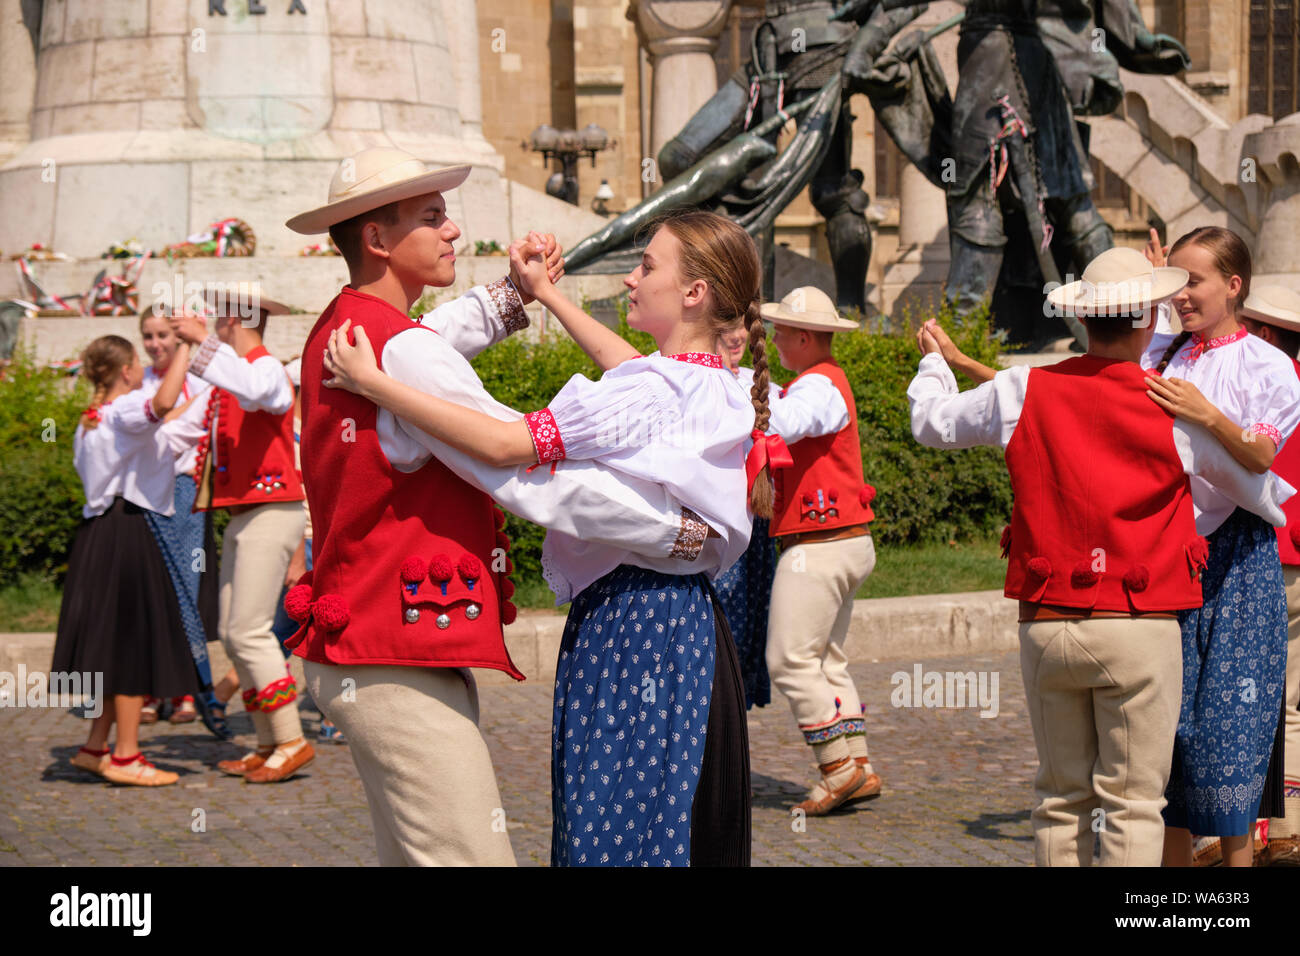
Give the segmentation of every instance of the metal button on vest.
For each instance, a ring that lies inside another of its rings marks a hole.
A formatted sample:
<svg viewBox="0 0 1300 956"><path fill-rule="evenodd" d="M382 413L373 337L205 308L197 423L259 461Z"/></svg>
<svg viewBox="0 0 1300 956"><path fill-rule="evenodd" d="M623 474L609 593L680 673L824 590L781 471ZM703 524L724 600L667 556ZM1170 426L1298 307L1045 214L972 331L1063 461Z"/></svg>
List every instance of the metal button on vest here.
<svg viewBox="0 0 1300 956"><path fill-rule="evenodd" d="M467 619L472 620L476 619L479 616L481 609L477 604L470 604L466 607L465 614Z"/></svg>
<svg viewBox="0 0 1300 956"><path fill-rule="evenodd" d="M439 614L436 620L437 627L440 629L447 629L451 623L450 617L446 613L442 614Z"/></svg>
<svg viewBox="0 0 1300 956"><path fill-rule="evenodd" d="M407 623L413 624L418 622L420 618L420 611L416 608L407 608L405 612L405 619Z"/></svg>
<svg viewBox="0 0 1300 956"><path fill-rule="evenodd" d="M819 523L825 523L826 519L826 516L827 515L823 514L819 516Z"/></svg>

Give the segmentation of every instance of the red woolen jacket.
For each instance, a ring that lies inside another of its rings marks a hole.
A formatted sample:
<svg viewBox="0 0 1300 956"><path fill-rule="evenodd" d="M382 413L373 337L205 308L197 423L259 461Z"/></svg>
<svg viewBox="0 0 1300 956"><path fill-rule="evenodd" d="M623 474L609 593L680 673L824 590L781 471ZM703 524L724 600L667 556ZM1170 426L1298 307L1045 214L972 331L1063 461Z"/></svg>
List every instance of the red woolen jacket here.
<svg viewBox="0 0 1300 956"><path fill-rule="evenodd" d="M1202 601L1198 572L1205 562L1205 541L1196 534L1189 481L1175 446L1170 416L1147 397L1143 370L1135 363L1081 356L1029 372L1023 409L1004 453L1014 494L1011 524L1002 541L1009 560L1005 590L1006 597L1072 608L1138 612L1169 611L1199 607Z"/></svg>
<svg viewBox="0 0 1300 956"><path fill-rule="evenodd" d="M845 374L836 362L826 361L812 366L791 382L791 386L805 375L818 374L827 377L841 394L849 413L849 421L845 427L830 435L804 438L788 446L794 465L772 470L775 492L774 517L769 531L772 537L811 531L831 529L869 522L875 518L870 505L876 489L864 483L856 406Z"/></svg>
<svg viewBox="0 0 1300 956"><path fill-rule="evenodd" d="M295 465L292 411L279 414L263 411L246 411L229 391L213 386L203 424L206 433L198 441L195 473L201 487L194 506L195 511L264 503L302 501L305 493ZM249 351L244 357L250 364L269 353L263 345Z"/></svg>
<svg viewBox="0 0 1300 956"><path fill-rule="evenodd" d="M324 387L323 355L329 334L346 319L365 330L378 357L391 337L414 327L429 335L437 335L378 298L345 287L320 317L303 348L301 388L301 461L313 523L313 569L286 596L286 610L303 625L288 643L299 656L322 663L494 668L522 680L505 647L501 626L514 620L507 537L498 530L505 520L488 495L474 489L433 458L414 472L402 473L392 467L382 451L376 431L377 406L356 394Z"/></svg>

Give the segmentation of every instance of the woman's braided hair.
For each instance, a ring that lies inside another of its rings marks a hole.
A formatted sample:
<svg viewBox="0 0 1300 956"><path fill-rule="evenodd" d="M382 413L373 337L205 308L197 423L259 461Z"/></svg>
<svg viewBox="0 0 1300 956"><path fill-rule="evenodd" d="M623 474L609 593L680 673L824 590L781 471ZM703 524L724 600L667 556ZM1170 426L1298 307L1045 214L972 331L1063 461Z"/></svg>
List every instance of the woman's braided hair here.
<svg viewBox="0 0 1300 956"><path fill-rule="evenodd" d="M82 368L81 373L93 384L94 390L90 406L82 416L81 423L86 429L97 427L98 421L96 411L103 401L122 368L132 364L135 354L134 346L126 339L117 335L111 334L97 338L88 345L81 354Z"/></svg>

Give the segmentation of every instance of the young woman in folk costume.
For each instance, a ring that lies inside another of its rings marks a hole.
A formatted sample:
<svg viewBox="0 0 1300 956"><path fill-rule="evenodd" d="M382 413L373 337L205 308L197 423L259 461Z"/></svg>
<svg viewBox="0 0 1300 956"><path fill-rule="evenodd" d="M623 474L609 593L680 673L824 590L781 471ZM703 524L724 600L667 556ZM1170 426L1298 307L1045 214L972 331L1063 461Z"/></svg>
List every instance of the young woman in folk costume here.
<svg viewBox="0 0 1300 956"><path fill-rule="evenodd" d="M749 862L750 822L749 766L743 691L735 650L708 580L740 558L748 543L752 523L746 495L745 447L758 415L765 418L766 380L750 399L722 363L718 336L745 325L761 362L763 333L758 307L761 270L752 239L733 222L710 213L690 212L666 218L653 234L640 264L627 278L630 326L652 334L660 350L648 357L574 306L552 286L540 258L532 261L523 282L606 372L598 382L575 375L547 407L508 423L411 389L380 373L364 333L349 346L345 326L331 338L326 364L335 385L355 391L452 446L493 465L536 463L554 468L567 458L596 459L622 475L659 482L693 512L669 558L657 561L550 531L543 549L543 570L560 603L572 600L557 668L552 750L553 865L743 865Z"/></svg>
<svg viewBox="0 0 1300 956"><path fill-rule="evenodd" d="M1183 698L1166 810L1165 865L1191 865L1193 835L1220 838L1224 864L1231 866L1252 865L1251 835L1265 789L1264 785L1279 719L1286 666L1287 612L1276 534L1264 520L1236 507L1204 479L1191 479L1199 533L1208 537L1208 553L1201 577L1204 607L1180 615L1183 640ZM1181 237L1168 252L1168 264L1188 270L1190 282L1172 301L1183 329L1178 335L1156 333L1143 359L1153 400L1178 417L1207 427L1240 464L1257 473L1266 471L1300 419L1300 387L1293 364L1282 352L1246 331L1237 315L1250 290L1251 258L1245 243L1235 233L1220 227L1201 227ZM1263 816L1279 815L1281 794L1270 791ZM1155 265L1163 265L1163 250L1154 242L1146 250Z"/></svg>
<svg viewBox="0 0 1300 956"><path fill-rule="evenodd" d="M215 636L217 613L216 568L209 569L195 561L196 553L216 557L209 513L192 511L197 489L194 474L198 446L166 424L192 403L206 404L210 385L188 371L183 380L178 407L169 413L161 431L170 438L175 454L174 512L169 516L150 511L145 516L161 551L178 601L185 633L195 665L199 689L197 713L194 698L188 695L171 700L171 723L191 722L198 715L214 734L225 739L232 736L225 719L225 702L214 691L207 649L208 634ZM145 395L155 395L174 360L180 343L162 312L152 307L141 313L140 330L144 348L153 364L144 370L142 388ZM141 723L156 722L161 701L150 698L142 710Z"/></svg>
<svg viewBox="0 0 1300 956"><path fill-rule="evenodd" d="M145 517L149 511L172 515L175 455L159 426L180 397L188 359L188 346L180 345L174 361L153 395L141 389L144 372L133 346L119 335L96 338L82 354L83 372L94 386L94 397L74 436L74 462L85 491L84 521L78 530L69 559L51 668L52 672L103 674L101 715L93 721L87 742L70 761L76 766L119 784L157 786L175 783L177 774L156 769L140 752L138 737L141 710L147 696L170 698L195 693L194 663L177 636L183 632L181 614L164 560ZM107 736L115 723L118 735L110 754Z"/></svg>

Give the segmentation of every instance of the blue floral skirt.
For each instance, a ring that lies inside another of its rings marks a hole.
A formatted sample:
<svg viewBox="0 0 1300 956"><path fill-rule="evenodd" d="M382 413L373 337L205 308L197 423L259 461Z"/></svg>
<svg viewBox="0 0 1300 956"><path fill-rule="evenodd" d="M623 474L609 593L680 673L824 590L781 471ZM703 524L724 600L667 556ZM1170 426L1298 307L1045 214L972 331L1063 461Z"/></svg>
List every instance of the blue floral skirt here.
<svg viewBox="0 0 1300 956"><path fill-rule="evenodd" d="M215 560L215 555L205 552L205 526L209 516L206 512L192 513L198 487L193 478L182 474L176 478L174 488L174 514L169 517L150 511L143 512L162 554L179 606L186 637L200 686L200 691L211 688L212 680L207 649L207 636L200 610L200 570L195 569L195 552L203 553L207 560Z"/></svg>
<svg viewBox="0 0 1300 956"><path fill-rule="evenodd" d="M755 518L749 546L739 561L720 575L713 584L736 646L744 688L746 707L765 706L771 702L771 686L766 664L766 649L771 592L777 563L775 541L768 535L769 519Z"/></svg>
<svg viewBox="0 0 1300 956"><path fill-rule="evenodd" d="M1199 836L1247 835L1258 813L1279 717L1285 678L1288 619L1275 531L1265 521L1239 508L1209 538L1208 567L1202 572L1203 608L1179 613L1183 650L1183 682L1182 701L1164 818L1168 826L1187 828Z"/></svg>
<svg viewBox="0 0 1300 956"><path fill-rule="evenodd" d="M748 755L739 671L724 619L720 620L710 587L702 575L678 576L622 565L582 591L571 604L557 664L552 747L553 823L551 865L681 866L691 864L693 854L711 862L748 863L750 833ZM702 851L692 832L692 818L706 814L711 834L723 833L733 852Z"/></svg>

